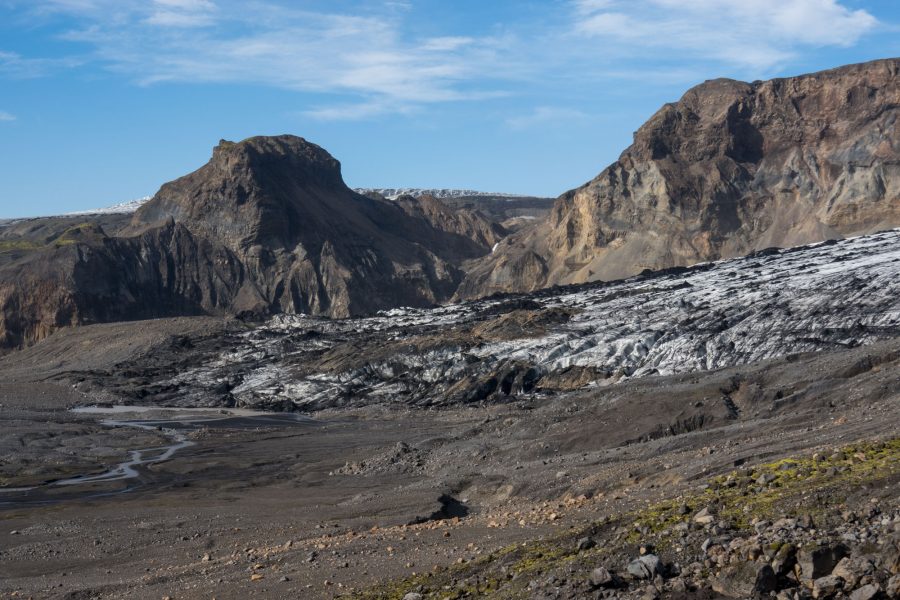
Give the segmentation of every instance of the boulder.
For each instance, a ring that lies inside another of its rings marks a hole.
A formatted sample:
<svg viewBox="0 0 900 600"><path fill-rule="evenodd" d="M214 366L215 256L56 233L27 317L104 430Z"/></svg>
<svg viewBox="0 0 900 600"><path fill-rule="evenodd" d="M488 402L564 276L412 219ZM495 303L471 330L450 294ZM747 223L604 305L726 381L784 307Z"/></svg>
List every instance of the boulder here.
<svg viewBox="0 0 900 600"><path fill-rule="evenodd" d="M882 562L883 568L893 574L900 574L900 536L895 535L887 541L882 552Z"/></svg>
<svg viewBox="0 0 900 600"><path fill-rule="evenodd" d="M611 573L605 567L598 567L591 572L590 579L590 584L596 588L610 587L614 583L614 579Z"/></svg>
<svg viewBox="0 0 900 600"><path fill-rule="evenodd" d="M747 561L727 567L720 576L712 581L713 590L727 597L744 599L760 594L766 594L776 590L778 581L775 572L770 565L751 562Z"/></svg>
<svg viewBox="0 0 900 600"><path fill-rule="evenodd" d="M578 551L582 551L590 549L596 546L596 543L593 538L589 537L583 537L577 541L576 546Z"/></svg>
<svg viewBox="0 0 900 600"><path fill-rule="evenodd" d="M864 573L861 572L860 565L849 557L845 557L840 560L831 573L843 579L847 588L851 589L855 587Z"/></svg>
<svg viewBox="0 0 900 600"><path fill-rule="evenodd" d="M630 575L637 579L644 580L651 580L657 575L662 575L662 566L661 562L657 556L653 554L648 554L631 561L627 566L627 570Z"/></svg>
<svg viewBox="0 0 900 600"><path fill-rule="evenodd" d="M839 577L833 575L829 575L813 580L812 592L813 598L820 599L828 599L834 597L843 587L843 580Z"/></svg>
<svg viewBox="0 0 900 600"><path fill-rule="evenodd" d="M797 548L792 544L786 542L779 547L772 560L771 565L775 572L779 576L785 576L792 571L796 563Z"/></svg>
<svg viewBox="0 0 900 600"><path fill-rule="evenodd" d="M885 586L885 593L890 600L895 600L900 599L900 575L895 575L888 580Z"/></svg>
<svg viewBox="0 0 900 600"><path fill-rule="evenodd" d="M797 554L797 564L798 576L805 580L815 580L830 575L841 559L849 554L847 548L841 544L831 545L821 544L816 546L802 548Z"/></svg>
<svg viewBox="0 0 900 600"><path fill-rule="evenodd" d="M881 589L877 584L868 584L857 589L852 592L849 597L850 600L873 600L878 597Z"/></svg>
<svg viewBox="0 0 900 600"><path fill-rule="evenodd" d="M716 519L715 514L714 516L708 507L699 511L694 517L694 522L703 525L708 525L713 523Z"/></svg>

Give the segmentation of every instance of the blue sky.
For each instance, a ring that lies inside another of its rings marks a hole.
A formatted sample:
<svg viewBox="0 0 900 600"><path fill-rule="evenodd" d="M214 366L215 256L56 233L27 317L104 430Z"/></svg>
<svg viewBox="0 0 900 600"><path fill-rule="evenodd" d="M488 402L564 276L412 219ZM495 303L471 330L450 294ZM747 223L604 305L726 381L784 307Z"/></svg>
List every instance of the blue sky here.
<svg viewBox="0 0 900 600"><path fill-rule="evenodd" d="M252 135L294 133L323 146L342 162L344 178L352 186L459 187L555 196L592 178L629 144L633 133L662 103L676 100L689 87L714 76L751 80L808 72L843 64L900 55L900 3L895 0L491 0L299 1L271 0L0 0L0 217L52 214L107 205L154 193L161 184L204 165L219 138L238 140Z"/></svg>

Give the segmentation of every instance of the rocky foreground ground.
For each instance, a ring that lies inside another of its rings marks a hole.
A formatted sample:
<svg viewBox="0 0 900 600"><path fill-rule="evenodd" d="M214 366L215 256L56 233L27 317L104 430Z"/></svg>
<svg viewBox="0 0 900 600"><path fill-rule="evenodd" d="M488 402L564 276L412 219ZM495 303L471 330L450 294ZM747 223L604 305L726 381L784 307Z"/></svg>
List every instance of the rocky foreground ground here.
<svg viewBox="0 0 900 600"><path fill-rule="evenodd" d="M43 487L8 499L0 511L2 592L9 597L58 598L146 598L335 597L390 598L535 597L749 597L755 589L801 597L840 597L861 588L894 594L898 483L898 342L891 341L845 351L818 353L713 373L644 379L610 390L588 390L548 404L521 402L435 411L368 408L320 411L310 428L202 429L190 433L197 445L145 470L138 482L114 482L75 491ZM4 386L4 436L4 460L37 461L57 474L105 470L111 458L85 456L67 445L87 437L99 446L126 448L119 430L102 427L92 417L68 414L63 407L90 399L68 385L15 383ZM737 376L761 392L741 402L736 416L720 412L721 389ZM699 428L685 431L676 406L697 406ZM41 403L8 402L19 394L36 392Z"/></svg>

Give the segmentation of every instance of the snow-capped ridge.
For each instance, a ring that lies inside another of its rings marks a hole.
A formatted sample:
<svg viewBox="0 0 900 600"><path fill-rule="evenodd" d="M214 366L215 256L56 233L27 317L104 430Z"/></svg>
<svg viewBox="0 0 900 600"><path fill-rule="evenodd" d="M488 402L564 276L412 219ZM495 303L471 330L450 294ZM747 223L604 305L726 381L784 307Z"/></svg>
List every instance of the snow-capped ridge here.
<svg viewBox="0 0 900 600"><path fill-rule="evenodd" d="M106 207L66 213L59 216L70 216L100 214L127 214L135 212L141 206L150 200L153 196L146 196L141 198L129 201L119 203Z"/></svg>
<svg viewBox="0 0 900 600"><path fill-rule="evenodd" d="M490 192L485 192L467 189L427 188L353 188L358 193L364 195L371 193L377 193L391 200L395 200L401 196L406 195L418 197L429 195L439 199L456 198L478 196L511 198L528 197L527 195L506 193Z"/></svg>
<svg viewBox="0 0 900 600"><path fill-rule="evenodd" d="M401 196L406 195L417 197L429 195L439 199L479 196L509 198L528 197L524 195L496 192L485 192L465 189L389 188L357 188L353 190L360 194L377 193L391 200L395 200ZM152 195L115 204L110 206L66 213L57 216L70 216L104 214L126 214L133 213L144 204L152 199Z"/></svg>

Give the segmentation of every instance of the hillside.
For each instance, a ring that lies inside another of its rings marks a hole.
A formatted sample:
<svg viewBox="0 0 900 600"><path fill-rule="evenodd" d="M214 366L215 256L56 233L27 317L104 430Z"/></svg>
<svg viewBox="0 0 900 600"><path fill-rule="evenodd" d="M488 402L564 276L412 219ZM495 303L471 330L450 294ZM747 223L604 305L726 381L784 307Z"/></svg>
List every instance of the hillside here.
<svg viewBox="0 0 900 600"><path fill-rule="evenodd" d="M739 256L769 247L786 247L868 233L900 225L900 76L900 59L888 59L801 76L750 83L721 79L708 81L686 92L678 102L665 105L636 132L633 144L593 180L559 197L547 220L504 241L491 256L471 270L457 294L462 298L478 297L500 291L528 291L554 285L621 278L641 272Z"/></svg>

